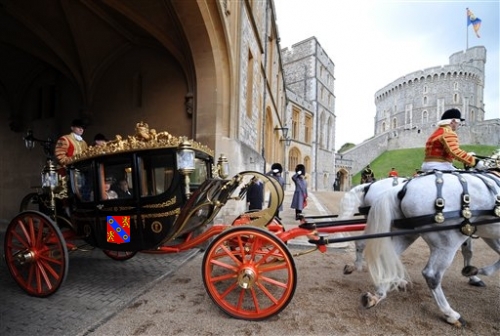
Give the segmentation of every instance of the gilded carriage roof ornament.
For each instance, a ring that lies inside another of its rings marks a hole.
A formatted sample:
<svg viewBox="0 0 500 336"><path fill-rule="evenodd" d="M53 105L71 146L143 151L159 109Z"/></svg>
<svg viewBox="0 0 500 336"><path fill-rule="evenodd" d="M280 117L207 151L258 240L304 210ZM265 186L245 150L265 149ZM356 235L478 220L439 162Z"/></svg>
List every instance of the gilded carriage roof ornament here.
<svg viewBox="0 0 500 336"><path fill-rule="evenodd" d="M135 125L135 134L124 137L116 134L115 139L109 141L103 145L89 146L88 149L81 153L72 157L69 163L73 163L90 158L111 154L133 151L166 148L177 148L186 137L177 137L172 135L166 131L157 132L155 129L150 128L148 124L142 121ZM202 144L191 139L192 140L188 140L191 144L193 149L203 152L213 157L214 155L214 151Z"/></svg>

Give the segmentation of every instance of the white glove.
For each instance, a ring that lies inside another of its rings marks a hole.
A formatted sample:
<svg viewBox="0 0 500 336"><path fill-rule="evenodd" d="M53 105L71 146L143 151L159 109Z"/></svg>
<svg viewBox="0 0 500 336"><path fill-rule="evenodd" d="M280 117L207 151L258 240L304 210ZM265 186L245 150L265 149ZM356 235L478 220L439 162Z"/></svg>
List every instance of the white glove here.
<svg viewBox="0 0 500 336"><path fill-rule="evenodd" d="M302 171L298 171L297 174L300 175L302 174Z"/></svg>
<svg viewBox="0 0 500 336"><path fill-rule="evenodd" d="M485 165L484 160L481 160L477 162L475 167L474 168L478 170L486 170L489 168Z"/></svg>
<svg viewBox="0 0 500 336"><path fill-rule="evenodd" d="M477 154L474 152L468 152L467 154L471 156L475 156Z"/></svg>

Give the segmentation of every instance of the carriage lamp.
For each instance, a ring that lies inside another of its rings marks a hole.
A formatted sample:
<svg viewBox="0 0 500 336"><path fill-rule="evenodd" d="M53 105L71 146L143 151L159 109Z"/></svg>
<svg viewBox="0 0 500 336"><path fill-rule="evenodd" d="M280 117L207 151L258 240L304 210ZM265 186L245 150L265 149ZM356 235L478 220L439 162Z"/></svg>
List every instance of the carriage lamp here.
<svg viewBox="0 0 500 336"><path fill-rule="evenodd" d="M43 169L42 174L42 187L51 188L49 189L54 190L59 184L59 175L56 169L56 167L52 160L48 160L47 163Z"/></svg>
<svg viewBox="0 0 500 336"><path fill-rule="evenodd" d="M30 150L34 148L35 146L35 139L33 135L33 131L32 130L28 130L26 135L23 139L25 143L25 147Z"/></svg>
<svg viewBox="0 0 500 336"><path fill-rule="evenodd" d="M189 200L190 194L190 180L189 176L195 169L195 152L193 151L191 142L188 141L186 137L183 137L181 142L179 144L177 152L177 168L180 173L184 175L185 191L185 195Z"/></svg>
<svg viewBox="0 0 500 336"><path fill-rule="evenodd" d="M229 163L227 157L223 154L221 154L217 162L218 173L221 178L224 179L229 175Z"/></svg>
<svg viewBox="0 0 500 336"><path fill-rule="evenodd" d="M59 175L56 168L55 163L51 160L47 160L47 162L43 169L41 174L42 184L42 188L46 188L50 190L50 194L51 194L49 206L54 211L56 206L55 202L54 191L59 185Z"/></svg>

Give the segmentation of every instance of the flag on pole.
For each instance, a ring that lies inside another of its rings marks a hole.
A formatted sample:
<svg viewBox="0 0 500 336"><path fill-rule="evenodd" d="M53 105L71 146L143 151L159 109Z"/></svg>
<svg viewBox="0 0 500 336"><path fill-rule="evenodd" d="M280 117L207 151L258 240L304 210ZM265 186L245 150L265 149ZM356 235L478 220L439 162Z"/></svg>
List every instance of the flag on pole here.
<svg viewBox="0 0 500 336"><path fill-rule="evenodd" d="M480 36L478 32L480 28L482 20L478 18L467 8L467 26L472 25L475 33L478 38L480 38Z"/></svg>

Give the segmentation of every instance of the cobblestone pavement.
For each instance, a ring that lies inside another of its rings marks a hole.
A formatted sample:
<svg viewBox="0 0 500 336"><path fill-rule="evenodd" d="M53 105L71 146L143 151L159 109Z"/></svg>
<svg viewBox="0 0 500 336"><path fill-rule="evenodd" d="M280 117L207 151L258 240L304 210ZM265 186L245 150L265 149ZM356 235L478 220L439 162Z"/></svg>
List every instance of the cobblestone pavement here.
<svg viewBox="0 0 500 336"><path fill-rule="evenodd" d="M179 268L183 264L198 254L199 250L195 249L177 254L160 255L144 254L139 253L131 259L123 262L110 259L99 249L85 252L79 251L70 253L69 270L66 280L55 294L47 298L37 298L29 296L15 283L8 270L3 259L0 265L0 335L4 336L11 335L21 336L36 335L40 336L75 335L92 331L98 325L102 323L127 306L137 297L147 291L159 281ZM0 252L3 257L3 231L0 235L1 248Z"/></svg>
<svg viewBox="0 0 500 336"><path fill-rule="evenodd" d="M172 274L199 253L198 249L176 254L159 255L139 253L131 259L123 262L112 260L99 249L88 251L79 251L70 253L69 268L68 275L65 282L57 292L48 298L35 298L28 295L18 286L10 275L3 259L0 265L0 335L41 335L86 335L92 333L94 329L131 304L138 297L149 290L162 279ZM338 212L338 203L343 193L325 192L310 193L309 204L305 211L305 215L324 215ZM295 219L294 210L289 208L293 191L285 191L284 211L280 214L283 222L287 228L297 227L298 223ZM299 237L289 244L307 244L307 237ZM0 230L0 252L3 257L4 232Z"/></svg>

